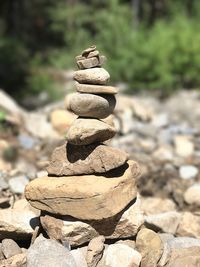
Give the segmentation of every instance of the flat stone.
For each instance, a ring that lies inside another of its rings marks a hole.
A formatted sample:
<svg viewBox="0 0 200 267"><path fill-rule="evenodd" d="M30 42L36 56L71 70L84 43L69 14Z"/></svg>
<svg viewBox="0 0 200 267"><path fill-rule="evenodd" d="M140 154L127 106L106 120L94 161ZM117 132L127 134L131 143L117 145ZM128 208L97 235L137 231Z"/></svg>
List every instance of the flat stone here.
<svg viewBox="0 0 200 267"><path fill-rule="evenodd" d="M200 217L195 215L190 212L184 212L182 215L182 217L177 230L176 235L184 237L184 236L198 238L200 239Z"/></svg>
<svg viewBox="0 0 200 267"><path fill-rule="evenodd" d="M175 211L169 211L171 212L166 212L158 214L146 216L145 219L145 223L149 226L147 227L153 229L157 230L160 230L165 233L175 234L181 218L181 214Z"/></svg>
<svg viewBox="0 0 200 267"><path fill-rule="evenodd" d="M141 254L135 250L126 245L122 244L111 244L113 245L109 245L105 251L102 260L98 266L99 267L123 267L138 267L140 266L141 258Z"/></svg>
<svg viewBox="0 0 200 267"><path fill-rule="evenodd" d="M90 68L92 69L79 70L74 73L74 79L80 83L93 84L106 85L108 82L110 78L110 76L108 72L103 68Z"/></svg>
<svg viewBox="0 0 200 267"><path fill-rule="evenodd" d="M21 249L15 241L11 239L3 239L2 242L2 250L5 257L7 259L15 255L22 253L22 250Z"/></svg>
<svg viewBox="0 0 200 267"><path fill-rule="evenodd" d="M77 66L78 64L79 69L88 69L93 68L99 66L99 59L96 57L92 57L90 58L82 59L77 61Z"/></svg>
<svg viewBox="0 0 200 267"><path fill-rule="evenodd" d="M101 85L82 84L81 84L77 82L76 83L76 90L81 93L86 93L103 94L116 94L118 93L118 89L117 87Z"/></svg>
<svg viewBox="0 0 200 267"><path fill-rule="evenodd" d="M84 117L98 118L101 119L105 118L110 115L113 111L115 107L116 101L115 97L116 96L103 94L99 95L83 93L74 93L69 96L68 95L67 105L67 109L75 113L76 115Z"/></svg>
<svg viewBox="0 0 200 267"><path fill-rule="evenodd" d="M121 211L135 198L137 193L136 182L136 178L138 174L138 165L134 161L130 161L119 169L111 171L104 176L90 175L59 177L50 177L38 178L30 182L27 186L25 192L25 196L32 206L38 209L47 211L54 214L69 215L82 220L100 220L114 216Z"/></svg>
<svg viewBox="0 0 200 267"><path fill-rule="evenodd" d="M115 128L100 120L95 119L79 118L77 119L76 119L67 132L67 134L66 138L68 142L68 143L76 145L87 145L98 142L103 142L112 138L115 134L116 133Z"/></svg>
<svg viewBox="0 0 200 267"><path fill-rule="evenodd" d="M21 210L9 209L2 209L4 210L0 210L0 240L3 239L8 238L12 238L16 240L26 240L30 239L34 231L34 229L38 224L39 226L39 220L38 215L31 211L26 210L26 211Z"/></svg>
<svg viewBox="0 0 200 267"><path fill-rule="evenodd" d="M139 232L136 239L136 248L140 253L142 256L141 265L139 266L144 267L157 267L157 263L159 260L162 254L163 249L163 245L162 241L157 233L156 233L151 230L147 229L143 229L139 231Z"/></svg>
<svg viewBox="0 0 200 267"><path fill-rule="evenodd" d="M88 53L87 58L96 57L100 56L99 55L99 52L100 51L97 50L89 52L89 55Z"/></svg>
<svg viewBox="0 0 200 267"><path fill-rule="evenodd" d="M186 202L187 203L191 205L195 205L199 207L200 205L200 183L196 183L198 184L195 184L188 188L184 194L184 199Z"/></svg>
<svg viewBox="0 0 200 267"><path fill-rule="evenodd" d="M47 214L40 217L41 223L43 228L51 239L62 240L68 240L72 247L76 247L84 244L88 242L93 238L102 235L107 239L113 239L133 237L136 235L144 221L143 214L140 207L141 204L138 196L135 202L132 203L126 208L115 216L111 218L103 220L97 221L81 221L76 219L69 216L60 216L55 217L55 215Z"/></svg>
<svg viewBox="0 0 200 267"><path fill-rule="evenodd" d="M95 51L96 50L96 46L94 45L93 45L88 48L82 51L81 55L84 57L87 57L89 53Z"/></svg>
<svg viewBox="0 0 200 267"><path fill-rule="evenodd" d="M27 254L27 267L45 267L49 266L64 267L62 266L69 267L77 267L77 266L74 259L69 250L62 246L61 244L54 240L50 240L43 238L39 236L35 241L33 245L28 249Z"/></svg>
<svg viewBox="0 0 200 267"><path fill-rule="evenodd" d="M77 146L67 143L55 149L51 157L51 161L47 169L48 174L52 176L65 176L78 175L99 173L103 173L108 171L119 167L126 163L128 159L128 155L124 152L118 149L114 148L101 144L93 144L85 146Z"/></svg>

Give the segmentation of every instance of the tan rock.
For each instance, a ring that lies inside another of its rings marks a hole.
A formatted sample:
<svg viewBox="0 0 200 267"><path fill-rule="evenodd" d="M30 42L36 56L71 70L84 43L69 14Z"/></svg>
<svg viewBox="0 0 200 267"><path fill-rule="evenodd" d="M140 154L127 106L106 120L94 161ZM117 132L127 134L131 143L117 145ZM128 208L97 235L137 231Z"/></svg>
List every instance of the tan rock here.
<svg viewBox="0 0 200 267"><path fill-rule="evenodd" d="M78 64L79 69L88 69L93 68L99 66L99 59L96 57L90 57L92 58L88 58L82 59L77 61L77 66Z"/></svg>
<svg viewBox="0 0 200 267"><path fill-rule="evenodd" d="M4 255L7 259L15 255L22 253L22 250L21 249L15 241L11 239L3 239L2 242L2 250Z"/></svg>
<svg viewBox="0 0 200 267"><path fill-rule="evenodd" d="M191 205L196 205L194 206L200 207L200 183L195 183L197 184L194 184L187 189L184 194L184 198L185 202Z"/></svg>
<svg viewBox="0 0 200 267"><path fill-rule="evenodd" d="M88 245L86 259L88 267L96 267L98 263L101 259L103 255L104 246L105 238L104 236L99 236L95 238L94 238L90 241Z"/></svg>
<svg viewBox="0 0 200 267"><path fill-rule="evenodd" d="M51 239L62 240L68 240L71 246L74 247L81 245L88 242L93 238L100 235L104 235L106 239L114 239L132 237L136 235L140 228L143 223L143 214L140 209L140 201L137 196L137 200L134 202L127 208L112 218L107 219L98 221L81 221L68 216L60 216L56 218L54 215L44 215L40 217L41 223L44 229L48 235Z"/></svg>
<svg viewBox="0 0 200 267"><path fill-rule="evenodd" d="M76 83L76 88L78 92L83 93L87 93L104 94L117 94L118 92L118 88L111 86L97 85L85 84L81 84L77 82Z"/></svg>
<svg viewBox="0 0 200 267"><path fill-rule="evenodd" d="M141 200L141 208L144 212L145 215L149 215L158 214L163 212L174 211L176 210L176 206L174 202L173 201L169 199L165 199L154 197L143 197Z"/></svg>
<svg viewBox="0 0 200 267"><path fill-rule="evenodd" d="M82 51L81 55L84 57L87 57L89 53L90 53L96 50L96 46L94 45L93 45L88 48Z"/></svg>
<svg viewBox="0 0 200 267"><path fill-rule="evenodd" d="M77 146L67 143L55 149L52 155L50 163L47 169L48 175L61 176L79 175L88 174L99 173L103 173L108 171L119 167L126 163L128 156L126 153L118 149L114 148L101 144L93 144L85 146Z"/></svg>
<svg viewBox="0 0 200 267"><path fill-rule="evenodd" d="M97 50L89 52L89 55L88 53L87 58L95 57L99 57L99 52L100 51Z"/></svg>
<svg viewBox="0 0 200 267"><path fill-rule="evenodd" d="M136 178L138 175L138 165L133 161L129 161L127 164L116 170L110 171L106 176L86 175L82 176L54 177L49 177L39 178L32 181L26 186L25 196L32 206L38 209L47 211L56 214L73 216L73 217L85 220L99 220L111 217L123 210L136 196L137 191L136 184Z"/></svg>
<svg viewBox="0 0 200 267"><path fill-rule="evenodd" d="M136 249L140 252L142 256L141 267L157 267L157 263L159 260L162 254L163 248L163 244L158 234L148 229L143 229L139 231L139 232L136 239Z"/></svg>
<svg viewBox="0 0 200 267"><path fill-rule="evenodd" d="M200 217L195 215L190 212L184 212L183 214L177 230L176 235L185 237L183 236L198 238L200 239Z"/></svg>
<svg viewBox="0 0 200 267"><path fill-rule="evenodd" d="M108 72L105 69L101 68L90 68L92 69L79 70L74 73L74 79L80 83L95 84L104 85L108 83L110 76Z"/></svg>
<svg viewBox="0 0 200 267"><path fill-rule="evenodd" d="M98 118L101 119L105 118L110 115L113 111L115 107L116 101L115 97L116 96L103 94L99 95L91 94L83 93L85 94L78 93L74 93L69 96L68 96L66 104L67 104L67 109L75 113L76 115L84 117Z"/></svg>
<svg viewBox="0 0 200 267"><path fill-rule="evenodd" d="M165 266L166 267L196 267L200 266L200 248L198 247L192 247L188 248L174 249L171 254L169 261Z"/></svg>
<svg viewBox="0 0 200 267"><path fill-rule="evenodd" d="M59 133L62 134L62 135L66 133L68 129L76 118L77 116L70 112L66 110L59 109L52 111L50 119L54 129Z"/></svg>
<svg viewBox="0 0 200 267"><path fill-rule="evenodd" d="M110 139L114 136L116 132L114 127L112 127L104 122L96 119L78 118L78 119L74 121L74 122L69 129L66 136L67 140L70 144L79 145L86 145L98 142L103 142Z"/></svg>

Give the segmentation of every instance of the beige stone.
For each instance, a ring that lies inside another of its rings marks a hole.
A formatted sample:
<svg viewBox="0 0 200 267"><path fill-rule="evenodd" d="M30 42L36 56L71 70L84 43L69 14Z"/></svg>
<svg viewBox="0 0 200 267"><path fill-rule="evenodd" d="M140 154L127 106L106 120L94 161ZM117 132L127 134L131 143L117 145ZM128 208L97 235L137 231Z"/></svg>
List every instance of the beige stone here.
<svg viewBox="0 0 200 267"><path fill-rule="evenodd" d="M114 136L116 132L114 127L112 127L104 122L97 119L81 118L77 118L71 126L67 132L67 136L66 137L68 142L75 145L86 145L98 142L103 142L110 139Z"/></svg>
<svg viewBox="0 0 200 267"><path fill-rule="evenodd" d="M28 266L26 264L26 255L25 253L21 253L21 254L16 255L8 259L2 260L0 263L0 267L24 267Z"/></svg>
<svg viewBox="0 0 200 267"><path fill-rule="evenodd" d="M197 184L194 184L187 189L184 194L184 198L185 202L191 205L194 205L200 207L200 183L195 183Z"/></svg>
<svg viewBox="0 0 200 267"><path fill-rule="evenodd" d="M66 102L67 106L67 109L75 113L76 115L84 117L98 118L101 119L105 118L110 115L113 111L115 107L116 101L115 96L111 95L103 94L100 95L83 93L74 93L70 95L69 95Z"/></svg>
<svg viewBox="0 0 200 267"><path fill-rule="evenodd" d="M158 234L148 229L143 229L139 231L139 232L136 239L136 249L141 253L142 257L141 263L141 267L157 267L157 263L159 260L162 254L163 248L163 244Z"/></svg>
<svg viewBox="0 0 200 267"><path fill-rule="evenodd" d="M87 93L104 94L116 94L118 93L118 89L117 87L101 85L84 84L79 84L81 83L76 82L76 90L81 93Z"/></svg>
<svg viewBox="0 0 200 267"><path fill-rule="evenodd" d="M74 79L80 83L95 84L104 85L108 83L110 76L108 72L105 69L101 68L90 68L92 69L79 70L74 73Z"/></svg>
<svg viewBox="0 0 200 267"><path fill-rule="evenodd" d="M81 54L83 57L87 57L89 53L94 52L96 50L96 46L94 45L92 45L88 48L83 50Z"/></svg>
<svg viewBox="0 0 200 267"><path fill-rule="evenodd" d="M66 110L58 109L56 110L55 110L51 113L50 118L52 124L54 129L59 133L63 135L64 134L66 133L68 129L76 118L77 116L70 112Z"/></svg>
<svg viewBox="0 0 200 267"><path fill-rule="evenodd" d="M145 215L149 215L158 214L163 212L174 211L176 210L176 206L174 202L172 200L164 198L164 199L156 197L143 197L141 200L141 205L142 203L141 209L144 211Z"/></svg>
<svg viewBox="0 0 200 267"><path fill-rule="evenodd" d="M104 236L99 236L94 238L93 238L89 243L88 245L86 259L88 267L96 267L98 263L101 259L103 255L104 246L105 238Z"/></svg>
<svg viewBox="0 0 200 267"><path fill-rule="evenodd" d="M117 170L110 171L106 176L86 175L82 176L54 177L49 177L39 178L32 181L26 186L25 196L33 207L53 213L53 214L68 215L84 220L99 220L111 217L123 210L136 196L137 191L136 184L136 178L138 174L138 165L133 161L129 161L128 164Z"/></svg>
<svg viewBox="0 0 200 267"><path fill-rule="evenodd" d="M22 253L22 250L21 249L15 241L11 239L3 239L2 242L2 250L5 257L5 258L9 258L18 254Z"/></svg>
<svg viewBox="0 0 200 267"><path fill-rule="evenodd" d="M81 175L86 174L103 173L121 166L127 162L128 156L126 153L118 149L114 148L101 144L93 144L85 146L77 146L67 143L55 149L52 155L50 163L48 167L47 166L47 171L49 175L60 176Z"/></svg>
<svg viewBox="0 0 200 267"><path fill-rule="evenodd" d="M180 236L184 236L198 238L200 239L200 217L195 215L190 212L184 212L183 214L177 230L176 235Z"/></svg>
<svg viewBox="0 0 200 267"><path fill-rule="evenodd" d="M88 242L93 238L99 235L103 235L107 239L114 239L132 237L136 235L144 221L142 213L140 207L140 200L137 196L137 200L129 205L126 209L122 211L114 217L108 219L97 221L81 221L73 218L69 216L57 216L57 218L53 215L47 214L40 217L42 226L48 235L51 239L62 240L68 240L71 246L74 247L82 245Z"/></svg>
<svg viewBox="0 0 200 267"><path fill-rule="evenodd" d="M188 157L192 155L193 155L194 151L194 145L192 141L191 141L189 136L186 136L178 135L174 137L175 150L177 155L181 157Z"/></svg>

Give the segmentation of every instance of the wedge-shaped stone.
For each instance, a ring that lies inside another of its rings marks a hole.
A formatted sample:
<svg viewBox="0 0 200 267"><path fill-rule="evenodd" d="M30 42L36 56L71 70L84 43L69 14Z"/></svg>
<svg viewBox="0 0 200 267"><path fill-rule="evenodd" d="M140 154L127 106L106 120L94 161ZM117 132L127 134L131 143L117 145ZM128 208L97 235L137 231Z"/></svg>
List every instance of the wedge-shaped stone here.
<svg viewBox="0 0 200 267"><path fill-rule="evenodd" d="M104 85L108 83L110 76L108 72L103 68L90 68L92 69L79 70L74 73L74 79L79 82L82 83L93 84L97 84Z"/></svg>
<svg viewBox="0 0 200 267"><path fill-rule="evenodd" d="M127 164L116 170L111 171L105 176L90 175L62 177L46 177L35 179L28 184L25 191L25 196L32 206L38 209L47 211L54 214L67 215L84 220L99 220L112 217L121 211L135 198L137 193L136 182L136 178L139 173L138 163L130 160Z"/></svg>
<svg viewBox="0 0 200 267"><path fill-rule="evenodd" d="M115 128L102 121L96 119L78 118L73 123L69 129L67 133L67 141L72 144L77 145L86 145L91 144L97 142L103 142L112 138L115 134L116 133Z"/></svg>
<svg viewBox="0 0 200 267"><path fill-rule="evenodd" d="M85 84L81 84L77 82L76 83L76 88L78 92L83 93L87 93L104 94L116 94L118 93L118 89L117 87L102 85L97 85Z"/></svg>
<svg viewBox="0 0 200 267"><path fill-rule="evenodd" d="M48 174L54 176L64 176L79 175L99 173L103 173L121 166L127 161L128 157L127 153L115 148L110 147L102 144L98 144L98 143L85 146L78 146L67 143L55 149L52 155L50 163L47 169Z"/></svg>
<svg viewBox="0 0 200 267"><path fill-rule="evenodd" d="M92 58L88 58L80 60L77 61L77 66L78 64L79 69L86 69L93 68L99 66L100 62L99 64L99 59L96 57L90 57Z"/></svg>
<svg viewBox="0 0 200 267"><path fill-rule="evenodd" d="M105 118L111 114L115 108L116 102L115 96L111 95L103 94L99 95L91 94L83 93L85 94L79 93L73 93L67 97L66 105L68 110L69 110L75 113L76 115L84 117L98 118L101 119Z"/></svg>

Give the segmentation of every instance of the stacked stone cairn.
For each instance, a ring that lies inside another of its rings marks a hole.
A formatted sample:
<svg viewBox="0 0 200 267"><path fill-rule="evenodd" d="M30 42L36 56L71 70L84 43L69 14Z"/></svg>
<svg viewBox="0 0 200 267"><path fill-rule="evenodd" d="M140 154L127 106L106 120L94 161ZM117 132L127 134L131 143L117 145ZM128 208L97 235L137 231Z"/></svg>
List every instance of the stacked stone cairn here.
<svg viewBox="0 0 200 267"><path fill-rule="evenodd" d="M113 125L107 117L113 112L116 102L115 94L118 92L117 88L107 85L110 77L109 73L105 69L101 67L105 61L105 57L100 55L95 46L92 46L83 51L81 55L76 57L76 60L79 70L74 73L75 84L77 92L68 97L67 104L67 108L73 112L78 116L69 129L67 133L67 142L54 150L48 167L47 168L48 176L35 179L28 184L25 191L25 196L32 206L42 211L40 217L41 225L49 237L63 242L67 241L73 248L88 242L93 238L102 234L107 239L111 239L130 238L135 236L143 222L143 215L140 209L136 184L140 171L137 163L128 159L127 153L118 149L108 146L105 142L113 137L116 131Z"/></svg>

